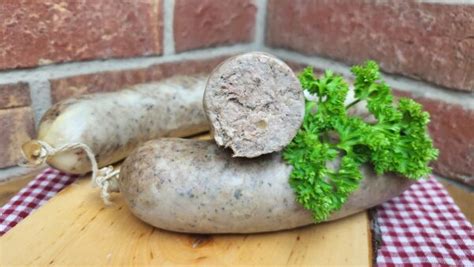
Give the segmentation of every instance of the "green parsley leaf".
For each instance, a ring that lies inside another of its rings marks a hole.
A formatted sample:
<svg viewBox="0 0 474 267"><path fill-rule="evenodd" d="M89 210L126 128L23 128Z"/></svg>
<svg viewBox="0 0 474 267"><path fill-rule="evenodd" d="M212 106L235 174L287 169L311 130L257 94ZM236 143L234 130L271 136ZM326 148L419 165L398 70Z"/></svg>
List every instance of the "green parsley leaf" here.
<svg viewBox="0 0 474 267"><path fill-rule="evenodd" d="M316 222L324 221L335 211L340 209L352 192L358 189L362 176L360 169L362 164L371 164L377 173L395 172L412 179L418 179L431 171L428 163L437 158L438 150L433 147L432 141L427 132L427 125L429 121L429 114L423 111L421 105L410 99L401 98L397 106L393 102L393 96L389 87L381 78L378 65L373 61L368 61L363 65L353 67L355 93L356 101L346 106L344 103L348 93L348 85L341 76L328 71L320 78L315 77L312 68L306 68L299 76L302 87L316 97L317 101L306 101L306 111L303 124L297 135L283 152L284 159L293 166L289 182L296 194L298 202L311 211ZM367 108L376 119L377 123L369 123L356 116L349 116L347 110L359 101L366 101ZM335 164L338 158L340 163Z"/></svg>

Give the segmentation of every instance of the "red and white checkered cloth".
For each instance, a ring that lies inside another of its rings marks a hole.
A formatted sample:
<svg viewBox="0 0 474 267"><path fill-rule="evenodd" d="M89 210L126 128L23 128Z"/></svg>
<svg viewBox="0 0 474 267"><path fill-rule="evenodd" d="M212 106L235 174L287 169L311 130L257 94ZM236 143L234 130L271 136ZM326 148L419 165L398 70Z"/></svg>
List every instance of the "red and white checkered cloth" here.
<svg viewBox="0 0 474 267"><path fill-rule="evenodd" d="M48 168L36 177L36 178L31 181L22 189L6 204L0 208L0 236L4 234L35 210L41 206L65 187L75 181L78 176L66 174L52 168Z"/></svg>
<svg viewBox="0 0 474 267"><path fill-rule="evenodd" d="M377 210L377 218L380 228L382 243L378 253L376 261L379 266L394 266L406 263L422 266L438 265L447 266L474 266L474 230L472 226L466 219L442 185L433 178L415 184L401 195L381 205Z"/></svg>
<svg viewBox="0 0 474 267"><path fill-rule="evenodd" d="M385 203L377 208L377 216L382 242L377 254L376 262L378 266L397 266L401 265L428 266L474 266L474 229L460 211L441 184L431 177L414 185L400 196ZM5 233L62 189L73 182L78 177L68 175L52 169L47 169L25 187L4 206L0 210L0 235Z"/></svg>

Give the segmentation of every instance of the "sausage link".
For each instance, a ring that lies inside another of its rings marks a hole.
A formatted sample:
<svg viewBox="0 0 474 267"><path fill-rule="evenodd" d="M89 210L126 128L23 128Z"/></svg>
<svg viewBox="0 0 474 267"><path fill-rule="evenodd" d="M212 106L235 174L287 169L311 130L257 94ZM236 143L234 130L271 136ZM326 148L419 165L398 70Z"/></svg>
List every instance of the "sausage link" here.
<svg viewBox="0 0 474 267"><path fill-rule="evenodd" d="M185 139L161 139L147 142L131 154L123 163L119 179L119 188L132 212L142 220L156 227L177 232L202 233L247 233L264 232L295 228L313 223L311 213L300 205L295 199L295 195L288 182L292 167L285 163L279 152L251 159L233 157L229 150L220 148L211 142ZM401 193L411 185L412 181L392 174L376 175L369 166L363 166L362 171L364 177L358 190L352 194L341 210L334 213L329 220L345 217L377 205Z"/></svg>
<svg viewBox="0 0 474 267"><path fill-rule="evenodd" d="M121 91L85 95L60 102L51 107L41 120L37 139L45 142L55 149L67 144L78 143L84 144L92 150L100 167L108 165L123 159L139 144L152 139L170 136L183 137L207 131L209 127L202 106L202 99L207 78L203 76L178 76L155 83L137 85ZM91 165L84 151L80 149L73 149L68 151L61 152L47 158L47 163L52 166L68 173L81 174L91 171ZM32 150L38 144L33 140L23 146L23 151L27 158L34 157Z"/></svg>

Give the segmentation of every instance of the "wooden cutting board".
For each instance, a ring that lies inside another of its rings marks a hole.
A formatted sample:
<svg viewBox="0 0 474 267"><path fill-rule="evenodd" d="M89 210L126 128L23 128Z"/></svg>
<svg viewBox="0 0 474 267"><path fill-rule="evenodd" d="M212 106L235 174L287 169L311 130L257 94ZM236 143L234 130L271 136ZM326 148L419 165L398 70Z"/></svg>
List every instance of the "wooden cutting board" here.
<svg viewBox="0 0 474 267"><path fill-rule="evenodd" d="M359 265L366 266L372 264L369 222L367 213L361 213L338 221L305 227L297 229L272 233L244 235L194 235L169 232L149 226L132 215L119 194L113 195L114 206L105 207L100 198L98 189L92 188L89 179L82 178L65 189L0 238L0 266L23 265L35 266L56 265L120 266L141 265L169 266L176 265L318 265Z"/></svg>
<svg viewBox="0 0 474 267"><path fill-rule="evenodd" d="M339 265L346 264L367 266L371 262L368 220L367 213L361 213L338 221L291 230L273 233L246 235L193 235L173 233L157 229L143 223L130 213L119 194L114 196L115 205L106 208L102 203L97 189L92 189L89 180L81 179L64 190L12 229L0 239L0 266L21 265L93 265L97 266L114 265L180 265L184 264L209 265L290 265L294 264L321 265Z"/></svg>

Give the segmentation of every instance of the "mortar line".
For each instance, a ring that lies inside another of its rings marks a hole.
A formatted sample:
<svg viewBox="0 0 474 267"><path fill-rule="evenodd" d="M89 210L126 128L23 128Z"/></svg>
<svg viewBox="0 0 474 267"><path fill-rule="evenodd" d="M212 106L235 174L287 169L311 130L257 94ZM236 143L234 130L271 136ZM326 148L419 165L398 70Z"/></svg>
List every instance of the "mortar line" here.
<svg viewBox="0 0 474 267"><path fill-rule="evenodd" d="M444 102L452 104L457 104L463 106L465 109L474 110L474 93L470 92L461 92L443 88L426 82L414 80L410 78L404 77L398 75L383 73L384 80L392 87L406 92L410 92L417 96L430 99L441 100ZM263 50L276 55L283 59L314 66L321 69L330 69L345 76L351 76L350 66L334 60L312 55L311 56L287 50L264 47Z"/></svg>
<svg viewBox="0 0 474 267"><path fill-rule="evenodd" d="M163 5L163 16L164 26L163 33L164 37L163 44L164 46L163 51L163 55L165 56L175 54L174 30L173 23L174 25L174 17L175 1L173 0L164 0Z"/></svg>
<svg viewBox="0 0 474 267"><path fill-rule="evenodd" d="M150 67L151 65L189 60L202 60L249 51L254 48L254 44L238 44L229 46L188 51L182 53L164 56L137 57L122 59L114 59L96 60L77 62L73 62L42 66L32 69L8 70L0 72L0 84L13 83L23 81L27 82L31 81L55 79L72 76L96 73L110 71L115 71L130 70Z"/></svg>
<svg viewBox="0 0 474 267"><path fill-rule="evenodd" d="M51 88L49 80L73 76L111 71L120 71L146 68L152 65L171 62L178 62L184 60L201 60L248 51L252 48L252 44L243 45L239 45L210 49L206 49L187 52L177 55L160 56L124 59L119 59L97 60L86 62L76 62L53 65L41 66L35 69L30 69L16 70L0 72L0 84L4 83L27 82L29 85L29 90L32 101L31 106L33 110L35 126L38 126L42 116L52 104L51 95Z"/></svg>
<svg viewBox="0 0 474 267"><path fill-rule="evenodd" d="M260 50L264 48L265 36L266 20L267 6L267 0L254 0L254 2L257 8L256 18L255 25L255 29L254 42L256 49Z"/></svg>
<svg viewBox="0 0 474 267"><path fill-rule="evenodd" d="M419 2L424 3L440 4L449 5L472 5L474 4L474 0L419 0Z"/></svg>
<svg viewBox="0 0 474 267"><path fill-rule="evenodd" d="M255 44L251 43L215 48L211 48L196 50L165 56L140 57L136 58L122 59L92 60L94 61L64 63L55 65L51 65L41 66L34 69L11 70L0 72L0 84L20 82L20 81L29 82L61 78L72 76L102 72L109 71L115 71L130 70L144 68L157 64L172 62L178 62L184 60L201 60L221 56L249 51L255 49ZM468 109L474 109L474 94L468 92L448 91L434 85L391 74L383 74L388 84L403 91L408 91L420 96L428 98L442 100L449 103L459 104ZM349 66L343 63L328 59L316 56L308 56L295 52L279 49L270 48L263 46L260 50L275 54L285 59L310 65L314 65L322 69L331 69L344 75L350 75Z"/></svg>
<svg viewBox="0 0 474 267"><path fill-rule="evenodd" d="M41 119L43 115L48 109L52 105L51 94L51 88L49 80L33 80L28 82L29 86L30 94L32 103L31 106L33 110L35 126L37 128Z"/></svg>

